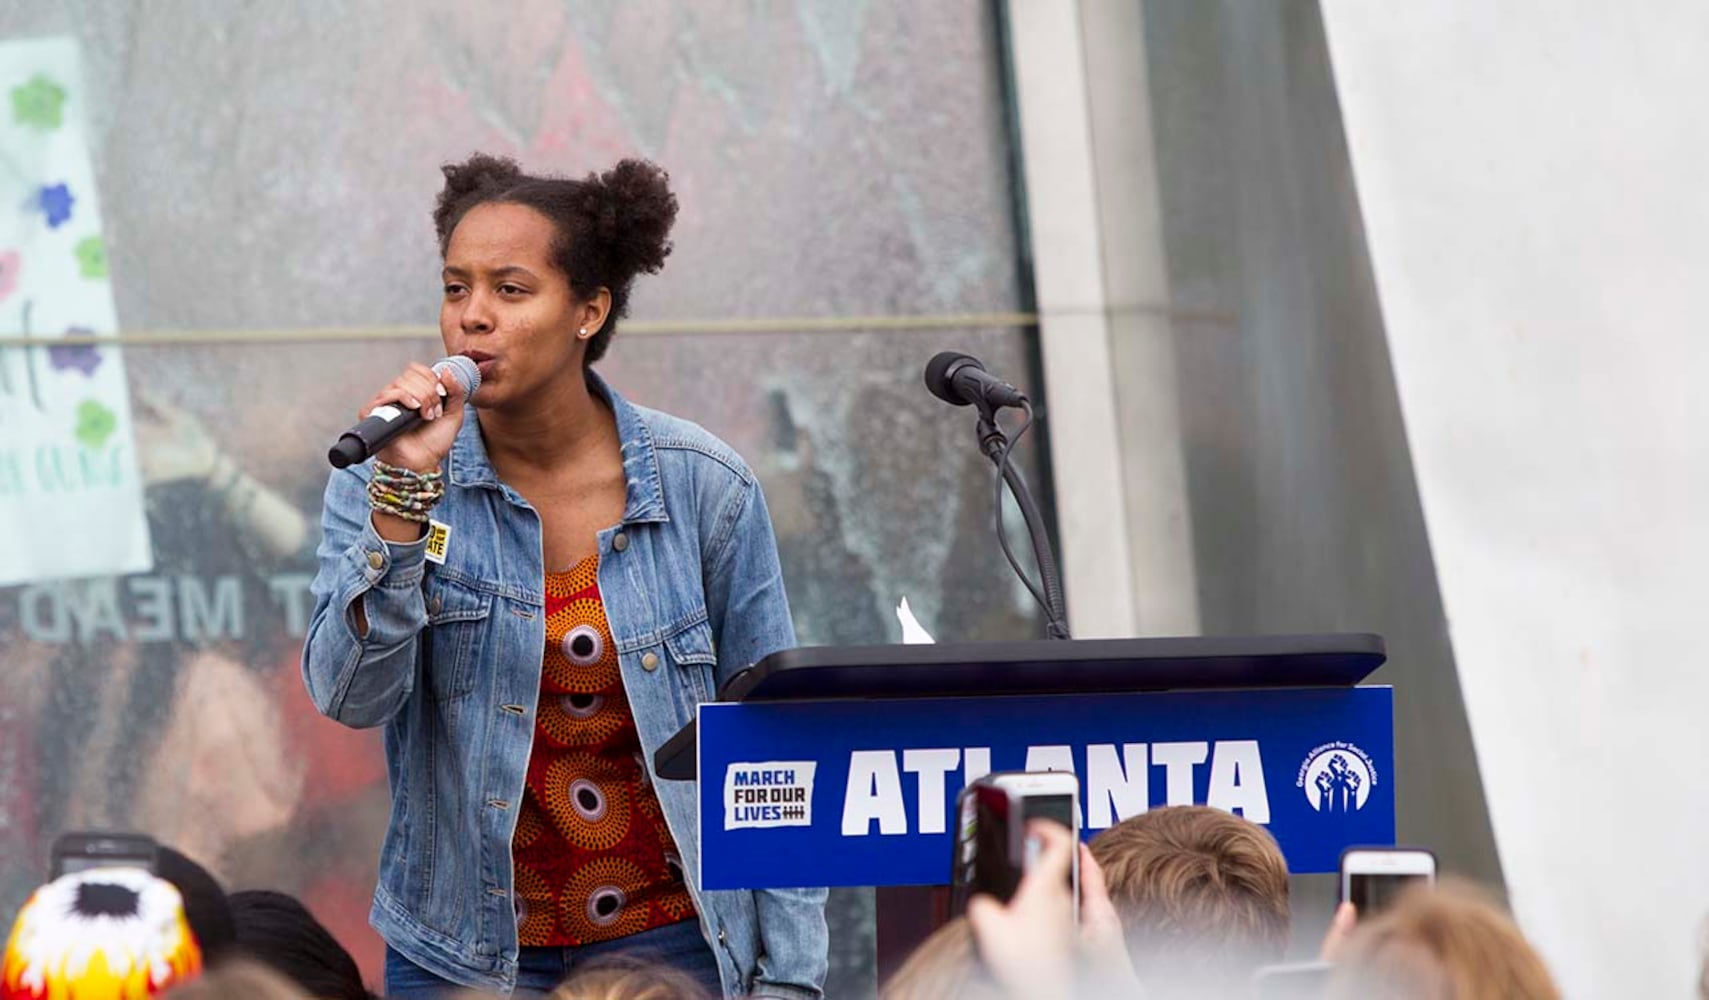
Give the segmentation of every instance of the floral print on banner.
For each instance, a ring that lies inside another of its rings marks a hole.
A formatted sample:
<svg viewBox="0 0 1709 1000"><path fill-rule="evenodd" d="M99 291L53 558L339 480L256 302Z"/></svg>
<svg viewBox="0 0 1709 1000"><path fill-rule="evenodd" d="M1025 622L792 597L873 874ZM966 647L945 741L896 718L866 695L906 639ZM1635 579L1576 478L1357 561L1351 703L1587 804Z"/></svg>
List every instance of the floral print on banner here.
<svg viewBox="0 0 1709 1000"><path fill-rule="evenodd" d="M14 544L0 547L0 587L59 579L148 572L153 562L122 354L109 342L117 323L81 91L81 55L70 37L0 41L0 428L0 523L29 525ZM0 855L7 849L4 831L0 831Z"/></svg>
<svg viewBox="0 0 1709 1000"><path fill-rule="evenodd" d="M50 228L58 228L70 220L76 200L65 183L45 185L40 188L37 198L38 206Z"/></svg>
<svg viewBox="0 0 1709 1000"><path fill-rule="evenodd" d="M78 371L86 377L92 376L102 361L100 351L95 345L86 343L72 343L74 344L52 345L47 348L50 367L60 371ZM66 337L89 337L95 332L85 327L71 327L66 330Z"/></svg>
<svg viewBox="0 0 1709 1000"><path fill-rule="evenodd" d="M77 425L75 434L78 441L91 449L99 449L117 428L117 420L112 411L97 400L90 399L80 403L77 412Z"/></svg>
<svg viewBox="0 0 1709 1000"><path fill-rule="evenodd" d="M79 242L73 250L78 260L80 271L84 278L100 279L108 277L105 244L100 236L88 236Z"/></svg>
<svg viewBox="0 0 1709 1000"><path fill-rule="evenodd" d="M21 125L33 126L43 130L59 129L63 121L63 109L67 94L64 88L44 74L38 73L24 83L12 88L11 99L14 120Z"/></svg>

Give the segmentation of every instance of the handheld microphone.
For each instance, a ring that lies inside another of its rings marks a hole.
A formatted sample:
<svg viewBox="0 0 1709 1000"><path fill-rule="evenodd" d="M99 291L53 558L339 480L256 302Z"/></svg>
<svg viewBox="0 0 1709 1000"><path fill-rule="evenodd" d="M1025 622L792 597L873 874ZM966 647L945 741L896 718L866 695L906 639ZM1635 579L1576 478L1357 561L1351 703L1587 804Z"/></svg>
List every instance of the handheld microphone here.
<svg viewBox="0 0 1709 1000"><path fill-rule="evenodd" d="M946 351L938 354L929 361L924 376L926 386L937 397L950 404L959 406L979 403L990 408L1019 407L1028 402L1026 395L1011 384L991 374L977 358L958 352Z"/></svg>
<svg viewBox="0 0 1709 1000"><path fill-rule="evenodd" d="M334 468L342 468L365 461L392 440L417 425L421 419L419 411L392 403L377 407L365 418L342 435L328 453L328 460ZM466 390L465 399L473 396L480 386L481 374L474 361L464 356L450 356L442 359L431 366L436 373L449 371Z"/></svg>

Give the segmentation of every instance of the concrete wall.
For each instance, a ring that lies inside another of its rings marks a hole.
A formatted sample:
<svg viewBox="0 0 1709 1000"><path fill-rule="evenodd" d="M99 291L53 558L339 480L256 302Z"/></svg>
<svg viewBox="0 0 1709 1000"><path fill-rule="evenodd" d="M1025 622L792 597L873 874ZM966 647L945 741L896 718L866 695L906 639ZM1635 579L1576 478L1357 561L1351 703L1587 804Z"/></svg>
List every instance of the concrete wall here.
<svg viewBox="0 0 1709 1000"><path fill-rule="evenodd" d="M1155 0L1144 5L1144 41L1170 302L1198 602L1205 634L1372 630L1386 636L1391 660L1371 681L1396 686L1398 831L1402 841L1431 845L1450 869L1492 884L1501 880L1425 531L1354 193L1321 23L1314 4L1185 3ZM1333 904L1333 878L1308 876L1295 882L1296 952L1311 955ZM1139 388L1157 377L1144 346L1117 345L1117 385Z"/></svg>
<svg viewBox="0 0 1709 1000"><path fill-rule="evenodd" d="M1453 871L1499 886L1501 876L1417 493L1359 215L1321 21L1314 4L1013 0L1011 34L1051 422L1051 440L1071 614L1103 634L1244 634L1371 630L1387 637L1391 661L1372 680L1396 686L1398 822L1401 840L1430 845ZM1295 878L1295 954L1314 956L1337 891L1330 875ZM1111 562L1128 558L1126 578L1112 578Z"/></svg>
<svg viewBox="0 0 1709 1000"><path fill-rule="evenodd" d="M1620 4L1461 0L1406 5L1325 0L1325 17L1363 214L1426 520L1502 861L1518 915L1574 997L1683 997L1690 991L1698 928L1709 906L1708 678L1700 648L1709 560L1709 397L1709 297L1709 128L1701 110L1709 76L1702 54L1709 9L1691 0Z"/></svg>

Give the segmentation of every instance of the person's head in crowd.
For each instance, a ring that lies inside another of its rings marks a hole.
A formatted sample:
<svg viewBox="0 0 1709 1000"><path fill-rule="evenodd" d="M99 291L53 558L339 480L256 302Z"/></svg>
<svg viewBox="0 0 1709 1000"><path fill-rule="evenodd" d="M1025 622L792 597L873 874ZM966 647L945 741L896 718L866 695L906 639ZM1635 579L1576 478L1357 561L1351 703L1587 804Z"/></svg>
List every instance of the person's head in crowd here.
<svg viewBox="0 0 1709 1000"><path fill-rule="evenodd" d="M610 958L598 961L576 971L550 994L549 1000L710 1000L703 989L685 974L674 969L649 964L633 959Z"/></svg>
<svg viewBox="0 0 1709 1000"><path fill-rule="evenodd" d="M312 1000L299 987L283 976L257 963L241 958L234 958L194 980L173 989L168 993L169 1000Z"/></svg>
<svg viewBox="0 0 1709 1000"><path fill-rule="evenodd" d="M1546 966L1508 915L1479 890L1467 883L1449 880L1435 888L1421 887L1407 891L1390 909L1360 923L1340 951L1328 995L1335 1000L1556 1000L1561 996Z"/></svg>
<svg viewBox="0 0 1709 1000"><path fill-rule="evenodd" d="M233 893L229 898L239 956L261 963L292 981L309 996L322 1000L367 1000L371 995L364 985L357 962L329 931L294 897L275 891L252 890Z"/></svg>
<svg viewBox="0 0 1709 1000"><path fill-rule="evenodd" d="M1151 810L1116 824L1091 841L1091 852L1102 867L1111 899L1122 922L1134 964L1142 980L1156 992L1187 991L1190 995L1242 992L1255 968L1282 960L1290 935L1289 885L1286 861L1272 836L1257 824L1224 811L1200 806L1176 806Z"/></svg>
<svg viewBox="0 0 1709 1000"><path fill-rule="evenodd" d="M67 874L38 889L18 912L0 966L0 1000L145 1000L199 976L204 959L187 920L180 892L170 883L138 868L97 868Z"/></svg>
<svg viewBox="0 0 1709 1000"><path fill-rule="evenodd" d="M237 938L228 897L216 879L200 864L178 851L166 845L157 845L155 874L177 888L182 898L184 911L205 961L211 966L230 954Z"/></svg>
<svg viewBox="0 0 1709 1000"><path fill-rule="evenodd" d="M1102 868L1090 851L1060 822L1034 819L1026 827L1029 859L1016 890L1006 903L981 892L968 901L966 917L980 973L971 995L1003 997L1007 1000L1063 1000L1070 998L1135 997L1148 994L1138 981L1125 943L1121 920L1109 896ZM1076 857L1080 867L1078 899L1072 890L1070 876ZM983 982L990 982L992 992L979 992Z"/></svg>
<svg viewBox="0 0 1709 1000"><path fill-rule="evenodd" d="M882 1000L984 1000L1001 995L983 974L972 929L965 917L958 917L940 927L921 944L892 976L881 992Z"/></svg>

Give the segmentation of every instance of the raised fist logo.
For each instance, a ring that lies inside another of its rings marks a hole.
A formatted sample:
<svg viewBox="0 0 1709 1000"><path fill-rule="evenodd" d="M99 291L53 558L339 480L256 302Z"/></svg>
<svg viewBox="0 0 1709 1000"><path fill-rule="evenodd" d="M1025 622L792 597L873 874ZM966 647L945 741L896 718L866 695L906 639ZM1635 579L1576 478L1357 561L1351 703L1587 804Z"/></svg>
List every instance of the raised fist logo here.
<svg viewBox="0 0 1709 1000"><path fill-rule="evenodd" d="M1301 785L1315 810L1322 813L1347 814L1360 810L1368 796L1372 780L1368 760L1360 751L1322 748L1306 764Z"/></svg>

